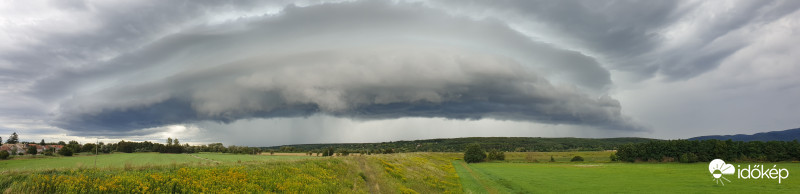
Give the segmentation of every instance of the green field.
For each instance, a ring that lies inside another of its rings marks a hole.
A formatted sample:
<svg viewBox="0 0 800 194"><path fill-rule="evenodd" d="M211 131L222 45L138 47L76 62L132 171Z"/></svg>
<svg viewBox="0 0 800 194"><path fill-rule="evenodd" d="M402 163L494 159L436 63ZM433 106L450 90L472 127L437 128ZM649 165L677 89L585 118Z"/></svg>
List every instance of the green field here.
<svg viewBox="0 0 800 194"><path fill-rule="evenodd" d="M249 155L237 154L215 153L199 153L195 154L190 154L198 157L213 161L225 163L238 162L266 161L289 161L306 159L317 158L310 156L281 156L259 155Z"/></svg>
<svg viewBox="0 0 800 194"><path fill-rule="evenodd" d="M725 186L715 183L712 176L708 171L708 163L683 164L679 163L539 163L496 163L492 162L472 164L467 164L462 161L453 161L459 176L463 187L466 193L621 193L763 193L795 193L800 191L800 179L791 176L778 184L777 180L769 179L737 179L735 175L724 175L730 182L725 181ZM800 172L800 163L778 163L779 167L786 168L791 172Z"/></svg>
<svg viewBox="0 0 800 194"><path fill-rule="evenodd" d="M216 153L176 154L142 153L118 153L97 156L98 168L93 168L95 156L59 157L41 157L0 161L0 190L11 191L28 191L36 193L72 193L76 192L103 193L196 192L219 193L260 193L283 192L318 193L595 193L674 193L683 192L742 193L796 193L800 188L800 179L791 176L780 183L772 179L737 179L735 175L724 175L730 182L726 181L724 186L713 182L713 178L708 171L708 163L618 163L608 161L609 152L550 152L506 153L507 160L468 164L463 162L461 153L407 153L338 157L243 155ZM779 168L786 168L792 173L800 172L800 163L778 163ZM587 162L568 162L575 154L584 157ZM551 155L557 162L549 162Z"/></svg>
<svg viewBox="0 0 800 194"><path fill-rule="evenodd" d="M181 164L202 164L219 163L242 162L261 161L284 160L293 160L305 158L309 158L309 156L277 156L255 155L242 155L218 153L177 154L144 153L116 153L112 154L90 155L85 155L69 157L48 157L22 158L0 161L0 171L20 171L50 169L95 168L95 160L97 168L117 168L130 167L153 166Z"/></svg>

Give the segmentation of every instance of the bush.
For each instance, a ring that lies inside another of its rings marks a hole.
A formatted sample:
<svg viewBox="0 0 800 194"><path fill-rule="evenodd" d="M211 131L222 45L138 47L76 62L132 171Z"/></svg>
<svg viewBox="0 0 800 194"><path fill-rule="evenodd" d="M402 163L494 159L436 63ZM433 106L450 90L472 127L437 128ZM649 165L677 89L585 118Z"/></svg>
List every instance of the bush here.
<svg viewBox="0 0 800 194"><path fill-rule="evenodd" d="M610 158L610 161L617 161L619 160L617 155L614 153L612 153L609 158Z"/></svg>
<svg viewBox="0 0 800 194"><path fill-rule="evenodd" d="M505 156L504 152L499 151L495 149L492 149L488 154L488 160L505 160Z"/></svg>
<svg viewBox="0 0 800 194"><path fill-rule="evenodd" d="M335 150L334 152L334 148L330 147L327 149L323 150L323 155L322 155L323 157L330 156L334 156Z"/></svg>
<svg viewBox="0 0 800 194"><path fill-rule="evenodd" d="M10 153L8 151L4 150L0 151L0 159L3 159L4 160L9 158L10 157Z"/></svg>
<svg viewBox="0 0 800 194"><path fill-rule="evenodd" d="M29 146L26 153L32 155L36 155L37 153L37 147L35 146Z"/></svg>
<svg viewBox="0 0 800 194"><path fill-rule="evenodd" d="M553 155L552 157L551 155L550 162L555 162Z"/></svg>
<svg viewBox="0 0 800 194"><path fill-rule="evenodd" d="M692 153L683 153L679 158L679 162L684 163L693 163L698 161L698 157L696 154Z"/></svg>
<svg viewBox="0 0 800 194"><path fill-rule="evenodd" d="M574 162L582 162L585 160L580 156L575 156L569 161Z"/></svg>
<svg viewBox="0 0 800 194"><path fill-rule="evenodd" d="M465 152L464 157L464 161L468 163L474 163L483 161L486 157L486 153L481 149L480 145L474 144L468 146Z"/></svg>
<svg viewBox="0 0 800 194"><path fill-rule="evenodd" d="M66 147L61 148L63 149L58 150L58 154L64 156L72 156L73 154L72 150L68 147L64 146Z"/></svg>
<svg viewBox="0 0 800 194"><path fill-rule="evenodd" d="M44 155L48 156L52 156L53 155L53 151L50 149L45 149L47 150L43 151Z"/></svg>

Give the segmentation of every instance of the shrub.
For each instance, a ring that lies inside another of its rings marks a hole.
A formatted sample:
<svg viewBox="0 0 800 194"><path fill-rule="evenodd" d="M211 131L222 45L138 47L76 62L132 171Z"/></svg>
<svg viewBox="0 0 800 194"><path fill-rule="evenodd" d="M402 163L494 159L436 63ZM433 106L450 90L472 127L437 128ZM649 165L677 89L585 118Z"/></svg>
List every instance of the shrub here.
<svg viewBox="0 0 800 194"><path fill-rule="evenodd" d="M8 151L4 150L0 151L0 159L3 159L4 160L9 158L10 157L10 153Z"/></svg>
<svg viewBox="0 0 800 194"><path fill-rule="evenodd" d="M334 154L334 148L330 147L327 149L323 150L323 152L322 156L324 157L329 156L333 156Z"/></svg>
<svg viewBox="0 0 800 194"><path fill-rule="evenodd" d="M619 160L617 155L614 153L612 153L609 158L610 158L610 161L617 161Z"/></svg>
<svg viewBox="0 0 800 194"><path fill-rule="evenodd" d="M481 149L480 145L474 144L468 146L465 152L464 157L464 161L468 163L474 163L483 161L486 157L486 153Z"/></svg>
<svg viewBox="0 0 800 194"><path fill-rule="evenodd" d="M37 147L35 146L29 146L26 153L28 154L35 155L37 154Z"/></svg>
<svg viewBox="0 0 800 194"><path fill-rule="evenodd" d="M488 160L505 160L505 156L504 152L499 151L495 149L492 149L488 154Z"/></svg>
<svg viewBox="0 0 800 194"><path fill-rule="evenodd" d="M574 162L582 162L585 160L580 156L575 156L569 161Z"/></svg>
<svg viewBox="0 0 800 194"><path fill-rule="evenodd" d="M63 149L58 150L58 154L64 156L72 156L73 154L72 150L68 147L64 146L66 147L61 148Z"/></svg>
<svg viewBox="0 0 800 194"><path fill-rule="evenodd" d="M683 153L679 158L679 162L684 163L693 163L698 161L698 157L696 154L692 153Z"/></svg>
<svg viewBox="0 0 800 194"><path fill-rule="evenodd" d="M550 162L555 162L553 155L552 157L551 155Z"/></svg>

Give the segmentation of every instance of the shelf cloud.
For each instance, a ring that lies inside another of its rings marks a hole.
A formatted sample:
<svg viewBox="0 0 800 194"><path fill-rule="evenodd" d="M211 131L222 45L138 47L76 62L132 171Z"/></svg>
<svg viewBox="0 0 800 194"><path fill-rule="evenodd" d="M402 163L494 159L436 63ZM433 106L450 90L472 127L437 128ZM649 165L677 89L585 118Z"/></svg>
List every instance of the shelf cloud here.
<svg viewBox="0 0 800 194"><path fill-rule="evenodd" d="M253 126L240 122L289 119L293 122L343 119L359 123L375 122L387 124L406 119L429 122L439 119L454 122L509 121L517 123L502 126L520 126L524 123L570 128L568 136L581 136L577 131L676 137L705 127L721 130L746 123L767 123L771 127L791 127L797 123L781 116L797 113L798 104L774 97L798 95L795 60L798 40L794 38L800 6L797 1L664 1L654 2L582 1L448 1L283 1L96 2L92 1L14 2L25 5L0 6L0 79L0 132L20 130L112 137L145 136L182 130L223 132L226 126ZM735 114L746 108L761 111L759 115ZM701 115L682 114L691 108ZM296 130L271 128L250 130ZM781 117L780 122L766 122Z"/></svg>

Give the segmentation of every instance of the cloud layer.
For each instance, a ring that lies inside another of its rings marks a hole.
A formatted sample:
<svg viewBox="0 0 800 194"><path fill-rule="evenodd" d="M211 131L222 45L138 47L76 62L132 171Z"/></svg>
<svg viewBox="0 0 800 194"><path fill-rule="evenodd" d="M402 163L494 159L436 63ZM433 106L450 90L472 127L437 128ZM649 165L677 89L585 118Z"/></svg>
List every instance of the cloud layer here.
<svg viewBox="0 0 800 194"><path fill-rule="evenodd" d="M627 130L639 129L621 115L619 102L607 96L595 97L579 92L575 87L556 87L511 59L459 50L415 45L413 46L387 47L369 47L345 50L294 53L283 56L262 56L213 67L185 72L146 84L116 87L83 96L78 96L62 105L62 114L57 120L57 126L78 131L110 129L130 130L205 120L229 122L244 118L295 117L318 113L363 119L388 119L404 117L439 117L453 119L477 119L486 118L521 120L557 124L593 125L610 129Z"/></svg>
<svg viewBox="0 0 800 194"><path fill-rule="evenodd" d="M711 128L721 132L728 128L793 127L795 119L780 117L780 124L773 124L777 115L793 115L800 105L769 96L798 94L795 63L797 19L800 4L796 1L663 1L659 2L587 1L531 1L527 0L481 1L288 1L186 2L100 2L86 1L24 2L0 7L0 65L0 116L0 132L21 129L32 131L62 131L69 134L119 137L165 134L178 128L203 131L202 126L211 126L216 130L250 119L260 122L271 119L316 122L308 117L330 117L361 122L381 121L386 124L405 119L443 119L467 123L486 120L568 126L569 131L591 130L636 133L647 131L659 137L674 137ZM729 114L740 111L739 105L762 112L754 116ZM719 124L747 120L750 124ZM769 98L771 103L754 105ZM263 130L295 130L272 128Z"/></svg>

